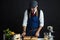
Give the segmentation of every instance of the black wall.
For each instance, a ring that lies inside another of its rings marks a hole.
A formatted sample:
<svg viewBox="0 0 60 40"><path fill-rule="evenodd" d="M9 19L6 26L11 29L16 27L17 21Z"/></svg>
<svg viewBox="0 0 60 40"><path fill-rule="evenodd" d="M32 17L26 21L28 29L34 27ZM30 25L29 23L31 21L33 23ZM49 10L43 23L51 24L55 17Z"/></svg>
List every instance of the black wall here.
<svg viewBox="0 0 60 40"><path fill-rule="evenodd" d="M0 19L0 28L1 32L0 33L3 34L1 33L3 28L4 31L6 28L10 28L10 30L16 32L17 33L21 33L22 31L22 23L23 19L24 11L29 8L29 2L32 0L2 0L1 2L1 6ZM42 9L43 10L45 19L44 18L45 23L44 30L46 30L46 27L50 25L54 27L54 32L55 30L54 36L55 34L55 39L58 39L59 38L58 34L59 36L59 27L60 29L59 25L60 27L59 23L60 25L60 20L59 15L60 17L59 12L59 1L57 0L37 0L39 4L39 9Z"/></svg>

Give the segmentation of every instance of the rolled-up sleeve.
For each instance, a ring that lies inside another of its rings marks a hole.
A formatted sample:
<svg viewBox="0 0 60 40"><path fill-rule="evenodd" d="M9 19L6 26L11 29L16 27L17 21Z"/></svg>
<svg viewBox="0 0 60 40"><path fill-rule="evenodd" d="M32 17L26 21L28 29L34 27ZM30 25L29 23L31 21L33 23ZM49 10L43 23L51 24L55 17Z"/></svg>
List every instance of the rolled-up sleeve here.
<svg viewBox="0 0 60 40"><path fill-rule="evenodd" d="M27 10L25 10L24 15L23 22L22 26L27 26L27 22L28 18Z"/></svg>
<svg viewBox="0 0 60 40"><path fill-rule="evenodd" d="M42 10L40 10L40 18L39 16L40 23L40 27L43 27L44 25L44 15Z"/></svg>

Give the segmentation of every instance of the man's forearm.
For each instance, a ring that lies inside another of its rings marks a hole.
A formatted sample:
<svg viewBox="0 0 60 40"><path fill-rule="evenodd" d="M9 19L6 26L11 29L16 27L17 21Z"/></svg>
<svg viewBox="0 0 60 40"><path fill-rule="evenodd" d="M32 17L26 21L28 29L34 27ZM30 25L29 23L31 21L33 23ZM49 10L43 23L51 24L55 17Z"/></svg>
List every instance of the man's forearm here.
<svg viewBox="0 0 60 40"><path fill-rule="evenodd" d="M23 32L26 32L26 26L23 26Z"/></svg>
<svg viewBox="0 0 60 40"><path fill-rule="evenodd" d="M42 29L44 27L39 27L37 31L39 33Z"/></svg>

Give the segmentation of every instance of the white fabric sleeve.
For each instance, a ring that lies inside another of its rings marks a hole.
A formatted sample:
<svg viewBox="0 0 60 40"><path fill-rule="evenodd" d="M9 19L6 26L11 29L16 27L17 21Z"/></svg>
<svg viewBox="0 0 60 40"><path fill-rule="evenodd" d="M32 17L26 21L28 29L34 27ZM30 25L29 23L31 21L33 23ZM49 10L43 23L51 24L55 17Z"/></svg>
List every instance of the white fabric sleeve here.
<svg viewBox="0 0 60 40"><path fill-rule="evenodd" d="M39 18L40 22L40 26L43 27L44 25L44 15L42 10L40 10L40 17Z"/></svg>
<svg viewBox="0 0 60 40"><path fill-rule="evenodd" d="M25 10L24 15L23 22L22 26L27 26L27 22L28 18L27 10Z"/></svg>

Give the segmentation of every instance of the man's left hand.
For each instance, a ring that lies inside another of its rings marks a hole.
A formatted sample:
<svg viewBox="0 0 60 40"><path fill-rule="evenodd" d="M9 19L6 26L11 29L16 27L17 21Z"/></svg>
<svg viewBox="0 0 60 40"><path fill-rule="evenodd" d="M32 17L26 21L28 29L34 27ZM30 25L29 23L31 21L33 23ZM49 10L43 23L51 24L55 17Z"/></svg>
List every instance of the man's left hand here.
<svg viewBox="0 0 60 40"><path fill-rule="evenodd" d="M39 32L36 32L35 36L38 37L39 36Z"/></svg>

